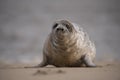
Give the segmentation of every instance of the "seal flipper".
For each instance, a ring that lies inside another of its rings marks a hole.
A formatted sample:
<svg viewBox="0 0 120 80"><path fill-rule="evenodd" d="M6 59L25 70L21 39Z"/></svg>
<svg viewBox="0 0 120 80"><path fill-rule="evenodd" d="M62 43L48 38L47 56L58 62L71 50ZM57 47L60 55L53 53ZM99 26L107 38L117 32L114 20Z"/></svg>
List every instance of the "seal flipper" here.
<svg viewBox="0 0 120 80"><path fill-rule="evenodd" d="M47 62L43 60L41 63L36 66L36 68L43 67L49 64Z"/></svg>
<svg viewBox="0 0 120 80"><path fill-rule="evenodd" d="M96 67L96 65L95 65L90 57L91 56L85 55L84 58L84 60L83 60L86 66L89 67Z"/></svg>
<svg viewBox="0 0 120 80"><path fill-rule="evenodd" d="M47 58L44 54L43 57L43 61L39 64L35 66L27 66L23 68L38 68L43 67L47 65L48 65Z"/></svg>
<svg viewBox="0 0 120 80"><path fill-rule="evenodd" d="M47 63L43 61L44 62L42 62L39 64L35 66L27 66L23 68L38 68L43 67L47 65Z"/></svg>

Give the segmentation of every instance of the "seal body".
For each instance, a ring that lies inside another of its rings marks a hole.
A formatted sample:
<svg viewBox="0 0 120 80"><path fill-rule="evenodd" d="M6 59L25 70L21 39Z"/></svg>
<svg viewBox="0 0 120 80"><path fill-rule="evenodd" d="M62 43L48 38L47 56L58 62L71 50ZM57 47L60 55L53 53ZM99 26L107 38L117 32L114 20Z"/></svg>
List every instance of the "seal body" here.
<svg viewBox="0 0 120 80"><path fill-rule="evenodd" d="M51 33L48 36L48 37L45 42L43 50L43 59L42 63L37 66L39 67L43 67L49 64L52 65L56 66L57 67L79 67L83 65L87 66L88 67L93 67L97 66L93 63L95 57L96 51L95 47L93 42L91 42L86 32L85 33L81 27L80 29L80 26L67 20L58 20L60 21L56 21L53 26L52 29Z"/></svg>

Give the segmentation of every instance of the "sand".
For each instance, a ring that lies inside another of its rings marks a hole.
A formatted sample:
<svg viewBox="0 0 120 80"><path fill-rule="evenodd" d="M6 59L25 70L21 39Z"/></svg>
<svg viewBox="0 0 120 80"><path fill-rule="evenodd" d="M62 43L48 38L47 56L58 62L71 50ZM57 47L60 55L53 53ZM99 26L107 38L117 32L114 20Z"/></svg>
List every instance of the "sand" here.
<svg viewBox="0 0 120 80"><path fill-rule="evenodd" d="M24 68L24 66L28 65L26 64L8 64L0 63L0 80L120 80L120 63L118 62L115 63L115 62L110 63L106 62L102 63L99 64L103 66L102 67L90 68L83 67L75 68L76 67L70 68L66 67L62 68L57 68L53 66L49 66L42 68Z"/></svg>

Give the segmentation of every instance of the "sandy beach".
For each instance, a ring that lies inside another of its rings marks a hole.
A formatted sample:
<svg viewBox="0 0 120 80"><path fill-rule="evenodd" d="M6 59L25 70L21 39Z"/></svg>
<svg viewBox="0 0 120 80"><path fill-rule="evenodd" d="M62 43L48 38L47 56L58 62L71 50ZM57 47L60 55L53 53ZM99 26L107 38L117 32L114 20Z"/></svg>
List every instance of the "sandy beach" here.
<svg viewBox="0 0 120 80"><path fill-rule="evenodd" d="M24 68L25 64L24 65L22 64L5 64L1 63L0 68L0 80L120 80L120 64L119 62L115 63L114 62L110 63L104 62L105 63L101 63L99 64L103 66L102 67L90 68L82 67L78 68L72 67L74 68L63 67L65 68L57 68L53 66L49 66L42 68Z"/></svg>

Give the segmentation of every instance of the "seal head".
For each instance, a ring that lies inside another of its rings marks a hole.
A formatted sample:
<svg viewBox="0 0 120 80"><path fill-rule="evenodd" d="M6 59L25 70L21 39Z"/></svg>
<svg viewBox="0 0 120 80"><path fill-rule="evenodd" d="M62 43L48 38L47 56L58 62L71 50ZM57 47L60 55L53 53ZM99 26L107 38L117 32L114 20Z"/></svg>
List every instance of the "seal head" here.
<svg viewBox="0 0 120 80"><path fill-rule="evenodd" d="M55 33L55 37L63 39L65 37L66 37L70 36L73 32L73 25L72 24L65 20L60 20L62 21L56 21L53 26L52 31L54 35Z"/></svg>

